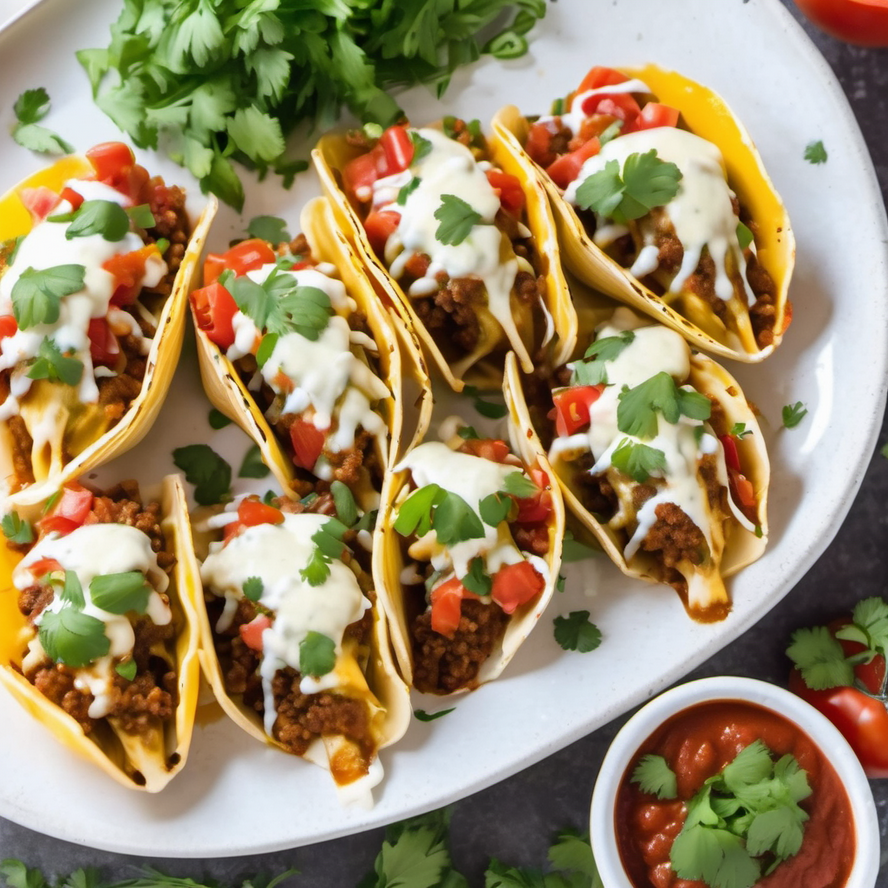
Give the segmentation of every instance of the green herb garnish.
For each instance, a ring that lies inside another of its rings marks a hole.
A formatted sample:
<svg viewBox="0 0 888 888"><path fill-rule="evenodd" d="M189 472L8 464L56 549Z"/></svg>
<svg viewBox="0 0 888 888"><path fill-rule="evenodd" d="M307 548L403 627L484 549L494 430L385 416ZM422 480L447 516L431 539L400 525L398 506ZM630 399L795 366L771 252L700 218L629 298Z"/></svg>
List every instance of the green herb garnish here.
<svg viewBox="0 0 888 888"><path fill-rule="evenodd" d="M810 163L816 165L825 163L828 159L828 155L822 140L817 140L809 143L806 147L804 153L804 159Z"/></svg>
<svg viewBox="0 0 888 888"><path fill-rule="evenodd" d="M466 239L474 226L480 222L482 215L475 210L464 200L452 194L442 194L441 199L441 205L434 213L434 217L440 223L435 233L436 240L445 245L458 245Z"/></svg>
<svg viewBox="0 0 888 888"><path fill-rule="evenodd" d="M20 329L27 329L39 324L53 324L58 320L60 311L60 301L63 297L80 291L84 287L85 265L66 264L37 270L32 267L25 269L13 286L11 294L14 316Z"/></svg>
<svg viewBox="0 0 888 888"><path fill-rule="evenodd" d="M596 649L601 643L601 632L595 624L590 621L590 612L586 610L569 612L568 616L558 616L553 621L555 639L564 650L575 651L582 653L590 652Z"/></svg>
<svg viewBox="0 0 888 888"><path fill-rule="evenodd" d="M45 88L28 89L20 94L13 107L17 122L13 128L12 133L14 140L23 147L39 153L58 154L73 153L74 147L60 136L43 126L39 125L39 121L46 117L50 109L50 98Z"/></svg>
<svg viewBox="0 0 888 888"><path fill-rule="evenodd" d="M782 419L784 427L788 429L792 429L799 425L802 420L807 414L808 410L800 400L791 405L785 405L782 409Z"/></svg>
<svg viewBox="0 0 888 888"><path fill-rule="evenodd" d="M332 639L325 635L314 631L309 631L304 639L299 643L299 671L304 675L319 677L327 674L333 670L336 661L335 644Z"/></svg>
<svg viewBox="0 0 888 888"><path fill-rule="evenodd" d="M199 505L212 505L225 501L230 497L231 485L231 466L218 454L205 444L196 444L174 449L173 454L174 465L185 473L186 480L195 486L194 494L195 500Z"/></svg>
<svg viewBox="0 0 888 888"><path fill-rule="evenodd" d="M678 387L674 379L664 370L631 389L626 388L620 393L617 413L618 427L624 433L638 438L651 439L657 435L658 427L657 412L661 413L668 422L675 424L681 415L700 421L708 420L711 413L711 403L704 395Z"/></svg>
<svg viewBox="0 0 888 888"><path fill-rule="evenodd" d="M32 379L47 379L53 381L58 381L70 386L78 385L82 377L84 369L83 363L78 359L62 353L55 341L48 337L44 337L39 347L37 356L33 361L26 375Z"/></svg>

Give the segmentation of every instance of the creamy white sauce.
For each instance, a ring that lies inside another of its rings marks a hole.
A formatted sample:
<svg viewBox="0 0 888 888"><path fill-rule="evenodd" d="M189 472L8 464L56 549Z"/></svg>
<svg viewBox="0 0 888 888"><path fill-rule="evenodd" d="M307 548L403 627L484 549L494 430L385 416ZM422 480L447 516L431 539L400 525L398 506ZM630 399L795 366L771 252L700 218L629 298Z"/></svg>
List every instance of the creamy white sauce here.
<svg viewBox="0 0 888 888"><path fill-rule="evenodd" d="M265 698L265 730L271 734L276 716L272 688L274 673L287 666L299 670L299 646L311 630L333 639L338 656L342 653L342 641L346 628L361 617L370 604L363 594L353 571L341 561L334 559L329 565L329 577L322 585L312 586L300 576L316 548L311 538L330 518L308 513L294 514L284 513L284 522L278 525L264 524L248 528L225 545L215 542L201 568L202 581L214 594L225 597L225 609L216 629L223 631L228 627L248 579L258 576L264 589L258 603L275 613L273 624L264 631L260 670ZM313 693L336 685L335 670L317 679L305 675L301 682L302 693Z"/></svg>
<svg viewBox="0 0 888 888"><path fill-rule="evenodd" d="M733 210L732 201L734 195L727 183L723 158L717 146L687 131L672 127L659 127L623 135L605 144L599 153L585 161L578 176L565 191L565 199L572 204L577 205L577 188L590 176L604 169L608 161L616 160L622 169L629 155L646 153L653 149L661 161L674 163L682 173L677 195L663 207L684 249L682 264L670 284L671 292L680 292L687 279L697 268L704 248L708 249L715 266L715 292L724 302L734 297L734 284L728 273L727 260L730 255L745 285L745 261L737 236L738 219ZM648 246L653 246L653 232L646 232L650 242L645 244L632 272L649 274L652 263ZM612 242L614 232L600 227L594 237L595 244L603 247ZM747 288L747 302L754 303L754 297Z"/></svg>
<svg viewBox="0 0 888 888"><path fill-rule="evenodd" d="M410 296L427 295L438 290L435 274L444 271L450 279L472 277L483 281L487 292L488 309L506 333L512 346L520 351L519 360L528 361L526 350L518 348L521 338L512 315L511 294L520 265L508 238L494 223L500 204L499 196L488 180L484 170L490 166L477 162L468 148L437 130L424 128L416 131L433 146L426 155L413 163L409 171L377 180L373 187L373 207L400 214L398 226L385 245L385 259L395 280L403 274L405 264L414 253L427 254L431 261L426 275L412 286ZM435 237L440 222L434 216L442 205L442 195L453 195L464 201L481 216L460 244L443 244ZM409 193L403 206L396 203L399 189L414 177L419 178L420 184Z"/></svg>
<svg viewBox="0 0 888 888"><path fill-rule="evenodd" d="M134 632L128 616L108 613L92 602L89 585L94 578L110 574L137 571L143 573L152 590L148 598L147 617L157 625L166 625L173 619L169 605L161 594L168 588L169 580L165 572L159 568L149 537L141 531L128 525L101 523L81 526L65 536L51 534L38 542L16 567L13 573L13 583L17 589L25 589L39 579L30 572L30 566L44 557L55 559L66 571L75 573L82 587L85 603L82 612L103 622L104 632L110 643L108 654L76 672L75 685L92 693L94 698L88 710L89 717L101 718L108 714L111 705L116 660L131 655L134 643ZM57 594L35 621L39 627L44 613L58 612L66 605L61 595ZM36 635L29 645L30 662L41 661L42 648Z"/></svg>

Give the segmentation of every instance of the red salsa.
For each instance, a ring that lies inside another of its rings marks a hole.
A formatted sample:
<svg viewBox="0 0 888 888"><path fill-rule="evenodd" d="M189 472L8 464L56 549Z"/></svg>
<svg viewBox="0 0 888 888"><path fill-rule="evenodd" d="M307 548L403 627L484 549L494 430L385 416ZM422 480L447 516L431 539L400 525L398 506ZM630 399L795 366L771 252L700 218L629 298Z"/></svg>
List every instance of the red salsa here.
<svg viewBox="0 0 888 888"><path fill-rule="evenodd" d="M615 806L617 840L622 862L634 888L707 888L704 882L678 878L671 868L670 855L672 844L684 824L687 803L710 777L721 772L743 749L760 739L776 758L790 753L806 773L812 792L800 805L811 816L804 826L804 837L799 852L778 865L772 873L760 879L758 886L769 888L845 888L856 850L851 805L841 780L823 752L796 725L771 710L740 701L714 701L690 707L665 722L640 747L623 776ZM647 754L661 755L677 777L678 799L659 799L630 780L637 763Z"/></svg>

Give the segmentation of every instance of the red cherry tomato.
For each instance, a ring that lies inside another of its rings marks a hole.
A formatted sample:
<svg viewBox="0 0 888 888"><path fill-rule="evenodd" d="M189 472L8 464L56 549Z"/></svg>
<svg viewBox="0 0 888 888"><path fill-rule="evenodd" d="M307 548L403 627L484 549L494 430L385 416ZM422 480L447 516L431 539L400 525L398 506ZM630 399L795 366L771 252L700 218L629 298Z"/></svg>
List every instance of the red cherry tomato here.
<svg viewBox="0 0 888 888"><path fill-rule="evenodd" d="M246 646L256 651L263 651L263 642L262 637L265 630L271 626L272 622L269 616L264 614L258 614L251 622L240 625L239 630L240 636Z"/></svg>
<svg viewBox="0 0 888 888"><path fill-rule="evenodd" d="M17 323L13 315L0 316L0 339L12 336L17 332L18 328Z"/></svg>
<svg viewBox="0 0 888 888"><path fill-rule="evenodd" d="M114 367L120 354L120 345L107 319L103 317L89 319L88 334L90 341L90 352L92 360L94 366Z"/></svg>
<svg viewBox="0 0 888 888"><path fill-rule="evenodd" d="M605 385L584 385L567 388L553 394L556 434L561 437L573 435L588 425L590 421L590 407L599 399Z"/></svg>
<svg viewBox="0 0 888 888"><path fill-rule="evenodd" d="M845 41L863 46L888 46L888 0L795 0L797 6L814 24L833 36Z"/></svg>
<svg viewBox="0 0 888 888"><path fill-rule="evenodd" d="M39 529L45 533L54 531L66 534L83 525L87 518L93 506L94 496L92 492L77 482L69 482L63 488L60 496L49 514L37 522Z"/></svg>
<svg viewBox="0 0 888 888"><path fill-rule="evenodd" d="M196 323L199 329L205 332L209 339L225 351L233 344L235 337L232 321L238 310L237 304L227 289L215 281L208 286L192 291L190 298Z"/></svg>
<svg viewBox="0 0 888 888"><path fill-rule="evenodd" d="M501 205L505 211L516 217L520 216L525 204L525 195L519 179L515 176L498 169L489 169L486 173L488 181L493 188L498 191Z"/></svg>
<svg viewBox="0 0 888 888"><path fill-rule="evenodd" d="M319 429L311 422L298 419L290 425L290 436L294 451L293 460L294 464L311 471L314 467L323 450L325 436L324 431Z"/></svg>
<svg viewBox="0 0 888 888"><path fill-rule="evenodd" d="M391 234L397 229L401 214L389 211L371 212L363 222L368 241L373 251L380 257L384 256L385 246Z"/></svg>
<svg viewBox="0 0 888 888"><path fill-rule="evenodd" d="M414 145L405 127L401 125L394 125L384 131L380 139L380 144L382 145L385 159L385 172L381 175L391 175L406 170L411 164L414 154Z"/></svg>
<svg viewBox="0 0 888 888"><path fill-rule="evenodd" d="M561 156L546 168L546 172L552 180L559 188L564 189L578 176L583 165L587 159L599 153L600 149L600 140L596 137L591 139L583 145L570 153Z"/></svg>
<svg viewBox="0 0 888 888"><path fill-rule="evenodd" d="M431 612L431 626L432 630L451 639L459 625L461 613L461 602L464 597L472 596L457 578L453 577L432 590L430 594Z"/></svg>
<svg viewBox="0 0 888 888"><path fill-rule="evenodd" d="M224 269L233 270L236 276L241 276L250 271L275 262L276 257L273 248L265 241L258 238L253 238L242 241L224 253L220 254L209 253L205 259L203 272L205 285L215 282Z"/></svg>
<svg viewBox="0 0 888 888"><path fill-rule="evenodd" d="M543 576L528 561L522 561L517 563L503 566L493 578L491 597L502 609L506 614L511 614L520 606L532 600L543 590L545 583Z"/></svg>

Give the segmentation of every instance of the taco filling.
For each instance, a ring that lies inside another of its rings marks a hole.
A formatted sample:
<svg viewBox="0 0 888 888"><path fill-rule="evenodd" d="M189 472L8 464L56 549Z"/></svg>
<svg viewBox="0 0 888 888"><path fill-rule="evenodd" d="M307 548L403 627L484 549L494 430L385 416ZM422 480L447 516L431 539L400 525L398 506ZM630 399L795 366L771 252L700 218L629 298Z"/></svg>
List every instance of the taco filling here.
<svg viewBox="0 0 888 888"><path fill-rule="evenodd" d="M45 698L71 716L87 735L116 758L121 751L131 777L138 784L179 762L172 742L179 687L177 639L183 630L183 613L170 599L170 575L176 562L162 528L159 503L141 504L136 484L129 482L102 496L74 482L66 484L51 511L37 523L39 538L15 568L12 579L19 592L19 610L27 618L28 637L22 648L21 673Z"/></svg>
<svg viewBox="0 0 888 888"><path fill-rule="evenodd" d="M432 442L418 445L394 470L409 472L410 483L400 499L392 528L402 537L405 565L400 577L413 661L413 684L419 691L442 694L477 686L481 668L500 646L508 624L515 612L538 600L549 580L550 526L552 522L552 506L545 476L536 468L529 471L502 440L467 438L456 451L443 443Z"/></svg>
<svg viewBox="0 0 888 888"><path fill-rule="evenodd" d="M777 293L775 282L756 254L755 223L727 181L725 160L719 147L687 129L679 109L660 103L644 82L615 70L595 66L568 99L556 103L555 113L531 123L524 148L575 208L594 243L643 285L697 323L704 310L715 314L723 326L737 337L746 351L756 351L774 343Z"/></svg>
<svg viewBox="0 0 888 888"><path fill-rule="evenodd" d="M242 242L224 254L207 256L204 275L207 285L190 295L197 326L229 358L295 467L329 482L337 480L355 489L378 490L381 476L380 457L387 452L388 427L379 406L391 393L377 371L378 349L362 313L331 264L314 262L306 239L302 236L276 250L267 242L255 239ZM292 486L301 496L313 488L313 480L296 480Z"/></svg>
<svg viewBox="0 0 888 888"><path fill-rule="evenodd" d="M360 532L349 529L331 514L335 506L329 494L299 502L281 498L269 503L250 497L230 506L210 522L225 529L223 540L213 543L201 569L210 628L225 695L258 723L266 736L289 753L304 756L320 743L336 783L344 786L363 779L373 786L382 776L375 754L384 740L385 709L367 683L374 655L374 592L370 572L361 565L367 557L358 540Z"/></svg>
<svg viewBox="0 0 888 888"><path fill-rule="evenodd" d="M658 325L647 325L627 309L618 309L609 322L599 326L583 357L559 370L548 402L540 405L549 418L546 444L552 466L617 545L626 564L633 570L674 586L692 613L704 619L717 619L727 614L728 602L719 571L725 543L735 525L760 534L757 496L751 482L743 474L738 453L737 440L753 432L742 425L730 426L719 402L691 385L691 352L679 333Z"/></svg>
<svg viewBox="0 0 888 888"><path fill-rule="evenodd" d="M0 255L0 420L7 425L12 444L14 475L10 482L13 491L53 474L120 421L142 389L148 355L164 301L169 296L190 236L183 191L149 175L123 143L106 143L86 152L94 171L92 177L69 180L58 194L45 186L23 190L20 196L33 218L30 232L3 245Z"/></svg>
<svg viewBox="0 0 888 888"><path fill-rule="evenodd" d="M445 117L443 130L399 125L388 128L377 141L358 132L351 141L364 151L342 169L342 186L360 216L370 247L406 296L414 312L458 378L483 358L492 357L500 361L509 347L516 351L523 366L530 368L532 354L551 337L546 285L531 230L527 227L526 200L519 178L494 166L478 124Z"/></svg>

